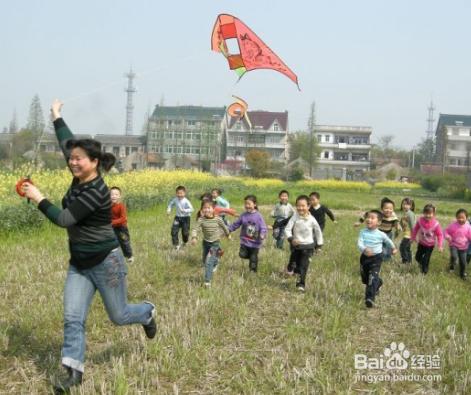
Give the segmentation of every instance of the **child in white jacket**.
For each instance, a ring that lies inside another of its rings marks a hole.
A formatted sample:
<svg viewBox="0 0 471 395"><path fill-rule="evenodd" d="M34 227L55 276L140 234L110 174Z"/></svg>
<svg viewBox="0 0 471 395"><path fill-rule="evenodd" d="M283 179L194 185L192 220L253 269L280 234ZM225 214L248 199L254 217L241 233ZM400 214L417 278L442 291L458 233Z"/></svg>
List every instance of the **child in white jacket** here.
<svg viewBox="0 0 471 395"><path fill-rule="evenodd" d="M319 225L315 218L309 213L309 197L305 195L301 195L296 200L296 208L297 212L292 216L285 229L285 235L293 248L292 257L287 269L288 273L295 273L300 276L296 284L297 289L301 291L305 291L305 281L310 261L315 249L321 249L323 242L323 236Z"/></svg>

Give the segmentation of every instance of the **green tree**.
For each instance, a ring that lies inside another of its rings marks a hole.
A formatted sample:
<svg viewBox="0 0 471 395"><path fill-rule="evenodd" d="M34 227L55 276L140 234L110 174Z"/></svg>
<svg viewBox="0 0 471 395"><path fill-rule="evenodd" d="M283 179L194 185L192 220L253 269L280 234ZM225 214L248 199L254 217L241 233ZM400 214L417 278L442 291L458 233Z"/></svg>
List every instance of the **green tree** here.
<svg viewBox="0 0 471 395"><path fill-rule="evenodd" d="M377 144L373 144L371 151L371 158L374 163L379 162L389 162L393 159L399 159L402 166L408 166L409 160L410 152L406 150L395 147L393 143L395 136L391 135L386 135L380 137Z"/></svg>
<svg viewBox="0 0 471 395"><path fill-rule="evenodd" d="M33 132L27 129L23 129L14 135L12 141L12 157L16 157L24 155L28 151L34 150L34 145L35 137Z"/></svg>
<svg viewBox="0 0 471 395"><path fill-rule="evenodd" d="M288 139L289 151L289 160L292 161L301 158L309 164L310 162L311 152L312 150L313 156L312 163L314 167L320 152L320 148L318 145L316 137L311 139L311 135L305 132L299 131L289 135Z"/></svg>
<svg viewBox="0 0 471 395"><path fill-rule="evenodd" d="M34 137L37 138L42 134L45 127L45 120L40 101L39 97L36 93L31 102L28 119L26 128L33 133Z"/></svg>
<svg viewBox="0 0 471 395"><path fill-rule="evenodd" d="M10 122L8 132L11 133L16 133L18 132L18 128L17 115L16 110L14 110L12 118Z"/></svg>
<svg viewBox="0 0 471 395"><path fill-rule="evenodd" d="M426 163L432 163L434 160L434 156L435 144L433 139L425 139L424 137L414 150L414 168L420 169L420 165Z"/></svg>
<svg viewBox="0 0 471 395"><path fill-rule="evenodd" d="M10 159L10 148L8 144L0 144L0 160L5 160Z"/></svg>
<svg viewBox="0 0 471 395"><path fill-rule="evenodd" d="M265 177L271 169L271 160L270 156L267 152L254 149L250 149L245 156L246 163L250 170L250 174L254 177L259 178Z"/></svg>

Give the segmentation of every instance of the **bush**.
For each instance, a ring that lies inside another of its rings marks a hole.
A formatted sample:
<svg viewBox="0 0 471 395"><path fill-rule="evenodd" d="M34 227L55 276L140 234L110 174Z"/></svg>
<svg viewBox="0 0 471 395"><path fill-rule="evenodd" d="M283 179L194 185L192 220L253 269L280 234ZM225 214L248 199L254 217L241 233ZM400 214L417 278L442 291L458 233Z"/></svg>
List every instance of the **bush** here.
<svg viewBox="0 0 471 395"><path fill-rule="evenodd" d="M390 169L386 174L386 179L390 181L392 181L396 179L397 173L395 169Z"/></svg>
<svg viewBox="0 0 471 395"><path fill-rule="evenodd" d="M296 166L292 168L289 173L289 180L292 181L299 181L304 179L304 173L303 169L299 166Z"/></svg>
<svg viewBox="0 0 471 395"><path fill-rule="evenodd" d="M440 187L444 186L445 182L445 178L443 176L431 175L430 176L426 176L422 178L421 178L420 182L423 188L433 192L436 192Z"/></svg>

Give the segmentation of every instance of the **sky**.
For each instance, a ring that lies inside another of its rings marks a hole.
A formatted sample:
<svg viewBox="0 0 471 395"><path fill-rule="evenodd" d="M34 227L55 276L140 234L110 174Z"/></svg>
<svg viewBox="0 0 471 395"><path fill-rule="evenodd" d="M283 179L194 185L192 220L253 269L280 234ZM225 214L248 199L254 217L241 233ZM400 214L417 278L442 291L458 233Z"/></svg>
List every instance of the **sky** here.
<svg viewBox="0 0 471 395"><path fill-rule="evenodd" d="M124 90L127 83L124 75L131 67L137 73L134 118L134 134L140 134L147 114L156 104L222 106L231 104L233 94L244 98L249 103L249 110L288 111L290 131L306 129L311 103L316 102L316 123L326 125L372 126L374 143L383 135L395 135L394 145L409 148L425 137L427 108L432 98L436 108L435 120L439 113L471 114L471 53L469 49L471 1L377 0L291 0L231 0L168 1L154 0L85 0L77 1L19 0L2 2L0 33L0 129L9 124L15 110L21 127L26 124L31 98L38 93L46 114L54 97L64 101L63 117L74 132L91 134L106 133L124 134L126 97ZM218 13L229 13L240 18L298 75L301 92L288 78L274 71L263 70L248 72L238 83L236 74L228 68L226 58L210 49L211 32Z"/></svg>

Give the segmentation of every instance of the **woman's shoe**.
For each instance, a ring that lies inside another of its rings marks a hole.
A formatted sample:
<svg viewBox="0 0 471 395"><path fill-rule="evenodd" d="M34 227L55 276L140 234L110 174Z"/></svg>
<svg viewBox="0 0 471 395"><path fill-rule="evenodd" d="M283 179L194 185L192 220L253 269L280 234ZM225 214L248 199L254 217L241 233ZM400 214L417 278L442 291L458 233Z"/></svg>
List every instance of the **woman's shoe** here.
<svg viewBox="0 0 471 395"><path fill-rule="evenodd" d="M59 383L54 386L54 393L57 394L64 394L69 393L71 388L75 386L81 385L83 373L77 370L67 367L68 374L68 378L63 381L64 382Z"/></svg>

